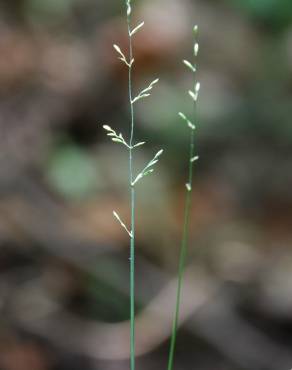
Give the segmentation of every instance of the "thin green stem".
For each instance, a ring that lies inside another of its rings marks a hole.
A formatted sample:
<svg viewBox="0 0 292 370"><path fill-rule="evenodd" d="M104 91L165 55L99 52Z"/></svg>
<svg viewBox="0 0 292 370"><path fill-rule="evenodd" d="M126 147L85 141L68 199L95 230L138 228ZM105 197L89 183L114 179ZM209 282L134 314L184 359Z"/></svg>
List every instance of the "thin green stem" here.
<svg viewBox="0 0 292 370"><path fill-rule="evenodd" d="M181 244L179 259L178 274L178 279L176 297L175 310L173 322L172 326L172 330L168 362L168 370L173 370L175 349L177 336L179 317L180 312L181 294L185 269L189 238L189 232L190 216L192 195L193 173L193 164L192 159L195 153L195 136L194 129L191 129L189 148L189 156L188 179L188 183L189 187L186 189L185 200L184 213L183 228ZM197 104L194 101L193 113L195 121L196 118ZM196 71L193 71L194 85L196 81Z"/></svg>
<svg viewBox="0 0 292 370"><path fill-rule="evenodd" d="M134 106L132 96L132 71L133 49L131 33L131 17L128 13L127 18L129 41L129 62L130 60L128 80L129 84L129 94L130 112L131 118L130 131L129 154L129 178L130 192L131 214L131 225L130 248L130 369L135 370L135 187L132 185L134 180L133 169L133 151L134 129L134 122L135 124L134 115Z"/></svg>

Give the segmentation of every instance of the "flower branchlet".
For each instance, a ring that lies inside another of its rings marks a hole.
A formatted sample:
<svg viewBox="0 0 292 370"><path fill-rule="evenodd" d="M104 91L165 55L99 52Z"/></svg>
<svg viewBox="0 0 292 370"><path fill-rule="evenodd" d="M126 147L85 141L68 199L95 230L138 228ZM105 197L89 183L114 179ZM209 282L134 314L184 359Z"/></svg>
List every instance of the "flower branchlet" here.
<svg viewBox="0 0 292 370"><path fill-rule="evenodd" d="M134 181L133 181L131 185L133 186L144 177L152 173L154 170L153 166L159 161L159 158L163 152L163 150L162 149L157 152L152 160L148 162L148 163L143 169L136 177Z"/></svg>
<svg viewBox="0 0 292 370"><path fill-rule="evenodd" d="M197 102L200 89L200 84L201 83L197 82L194 87L194 92L193 90L189 90L189 92L188 92L191 97L195 103Z"/></svg>
<svg viewBox="0 0 292 370"><path fill-rule="evenodd" d="M191 158L190 161L192 163L193 163L198 160L199 160L199 156L195 156Z"/></svg>
<svg viewBox="0 0 292 370"><path fill-rule="evenodd" d="M192 72L196 72L196 66L195 66L187 60L183 60L183 62Z"/></svg>
<svg viewBox="0 0 292 370"><path fill-rule="evenodd" d="M141 99L149 97L151 94L151 90L153 89L154 85L158 83L159 79L158 78L156 79L150 83L148 87L144 89L133 99L131 103L133 104Z"/></svg>
<svg viewBox="0 0 292 370"><path fill-rule="evenodd" d="M134 62L134 58L132 58L129 62L127 59L121 49L118 45L114 44L113 46L116 51L119 55L118 59L120 60L128 66L128 68L131 68Z"/></svg>
<svg viewBox="0 0 292 370"><path fill-rule="evenodd" d="M192 189L192 187L190 183L186 183L185 185L188 192L189 190L189 193Z"/></svg>
<svg viewBox="0 0 292 370"><path fill-rule="evenodd" d="M117 132L108 125L103 125L103 127L107 132L107 136L109 136L113 142L119 143L124 145L125 146L129 149L133 149L141 146L145 144L147 142L139 142L131 146L132 145L128 144L121 133L117 134Z"/></svg>
<svg viewBox="0 0 292 370"><path fill-rule="evenodd" d="M132 37L134 35L144 26L145 22L144 21L142 22L135 27L134 29L129 32L129 36Z"/></svg>
<svg viewBox="0 0 292 370"><path fill-rule="evenodd" d="M130 237L131 239L133 236L132 232L128 229L124 222L122 221L120 217L116 211L113 211L113 214L114 216L118 221L122 227L123 228L124 228Z"/></svg>
<svg viewBox="0 0 292 370"><path fill-rule="evenodd" d="M126 142L122 134L121 133L117 134L116 131L109 126L107 125L103 125L103 127L107 132L107 136L109 136L113 142L120 143L127 147L129 149L130 149L130 145Z"/></svg>
<svg viewBox="0 0 292 370"><path fill-rule="evenodd" d="M179 117L180 117L186 122L188 126L191 130L195 130L196 128L194 124L193 124L191 120L189 120L185 114L181 112L178 113Z"/></svg>

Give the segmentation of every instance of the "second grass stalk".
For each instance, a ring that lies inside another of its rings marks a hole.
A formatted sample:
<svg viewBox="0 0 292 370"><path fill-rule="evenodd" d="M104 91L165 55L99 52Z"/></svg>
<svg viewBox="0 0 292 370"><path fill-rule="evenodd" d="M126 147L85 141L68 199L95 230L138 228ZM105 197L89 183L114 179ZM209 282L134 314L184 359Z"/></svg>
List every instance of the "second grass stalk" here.
<svg viewBox="0 0 292 370"><path fill-rule="evenodd" d="M197 62L196 62L198 54L199 48L197 41L198 28L196 25L193 30L194 34L193 63L185 60L183 62L193 75L193 79L194 89L187 91L193 102L193 122L184 114L180 112L179 115L182 120L186 123L190 131L189 153L188 174L188 182L185 184L186 188L184 212L183 228L179 260L178 275L175 309L173 321L168 363L168 370L173 370L174 358L180 310L181 300L181 294L183 283L184 273L186 262L186 257L188 248L189 236L190 214L191 209L193 176L193 167L194 163L198 158L195 154L195 122L197 118L197 101L200 88L200 84L196 80Z"/></svg>

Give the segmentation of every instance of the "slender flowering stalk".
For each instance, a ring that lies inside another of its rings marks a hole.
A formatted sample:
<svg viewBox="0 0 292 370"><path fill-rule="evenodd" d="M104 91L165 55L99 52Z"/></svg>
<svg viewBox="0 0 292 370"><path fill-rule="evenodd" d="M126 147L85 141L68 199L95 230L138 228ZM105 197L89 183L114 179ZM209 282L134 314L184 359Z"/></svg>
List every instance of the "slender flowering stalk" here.
<svg viewBox="0 0 292 370"><path fill-rule="evenodd" d="M192 195L193 171L194 162L199 159L195 154L195 124L184 114L180 112L179 116L187 125L190 131L189 157L188 166L188 180L186 184L185 183L186 189L183 228L179 260L178 275L178 281L176 297L175 311L173 321L172 331L168 362L168 370L173 370L174 357L180 309L181 295L186 260L186 256L188 247L189 233L190 214ZM200 87L200 83L196 81L197 62L197 58L199 50L199 46L197 42L198 28L196 25L193 30L195 42L194 43L193 56L194 62L192 63L186 60L183 60L184 65L189 69L193 77L194 89L187 91L192 100L193 104L193 109L194 121L196 121L197 115L197 103Z"/></svg>
<svg viewBox="0 0 292 370"><path fill-rule="evenodd" d="M128 150L129 158L129 179L131 226L128 228L116 211L112 211L114 216L120 224L122 228L126 231L130 239L130 369L135 370L135 195L135 188L138 182L146 176L150 174L154 171L154 165L158 162L163 150L159 150L154 157L139 173L135 175L133 165L134 150L139 147L144 146L145 141L134 143L135 113L134 107L136 103L142 99L149 97L154 86L158 83L159 79L153 81L136 96L133 95L132 82L133 67L135 63L133 49L133 36L143 28L145 22L142 22L132 28L131 16L132 12L131 0L125 0L127 21L127 27L129 42L129 56L127 58L119 46L115 44L113 46L118 55L118 58L125 64L128 69L128 88L130 112L130 126L129 141L127 142L121 133L118 133L108 125L104 125L103 127L113 142L121 144Z"/></svg>
<svg viewBox="0 0 292 370"><path fill-rule="evenodd" d="M133 152L134 126L135 122L134 109L134 105L132 95L132 69L134 61L133 54L133 49L132 40L133 34L131 30L131 9L130 0L128 0L127 5L127 18L129 41L129 59L130 63L128 67L129 96L130 110L131 115L130 138L129 161L129 182L130 186L131 208L131 225L130 248L130 369L135 370L135 188L133 184Z"/></svg>

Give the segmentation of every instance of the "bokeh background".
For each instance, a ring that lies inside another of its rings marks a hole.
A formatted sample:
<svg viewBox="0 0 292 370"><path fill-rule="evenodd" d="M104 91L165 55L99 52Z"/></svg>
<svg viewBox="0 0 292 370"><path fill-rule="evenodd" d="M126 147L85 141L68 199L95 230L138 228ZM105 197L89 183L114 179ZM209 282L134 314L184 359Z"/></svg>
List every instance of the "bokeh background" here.
<svg viewBox="0 0 292 370"><path fill-rule="evenodd" d="M292 102L292 1L286 0L133 0L135 21L145 20L145 27L135 38L135 92L158 76L160 83L149 99L137 104L136 139L148 142L136 155L135 165L138 170L162 147L165 151L156 171L138 186L137 225L137 369L166 369L181 231L187 162L188 131L177 116L178 111L190 112L191 104L186 92L190 85L189 74L180 60L191 57L193 24L200 26L199 80L202 84L197 124L196 149L201 158L196 165L190 242L175 366L177 370L276 370L292 368ZM102 124L108 124L128 136L129 110L127 100L127 71L117 59L111 44L117 43L126 51L127 41L123 0L0 0L0 370L129 370L128 350L129 330L128 264L129 250L127 236L111 215L114 208L128 222L127 153L122 147L109 141L102 129Z"/></svg>

